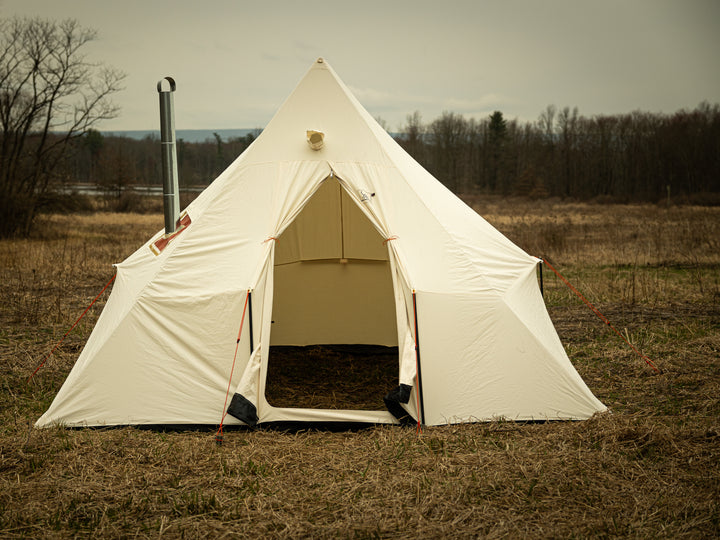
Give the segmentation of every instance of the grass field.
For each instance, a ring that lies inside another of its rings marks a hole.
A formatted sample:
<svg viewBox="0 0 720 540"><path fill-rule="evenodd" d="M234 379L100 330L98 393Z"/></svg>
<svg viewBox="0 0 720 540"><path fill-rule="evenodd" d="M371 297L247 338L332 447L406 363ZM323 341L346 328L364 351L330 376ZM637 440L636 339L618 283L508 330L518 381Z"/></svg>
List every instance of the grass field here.
<svg viewBox="0 0 720 540"><path fill-rule="evenodd" d="M613 411L587 421L522 424L507 422L414 429L386 426L351 432L229 432L219 447L210 432L158 432L126 428L103 430L31 429L66 377L98 315L102 299L29 384L28 376L112 276L111 263L122 260L163 225L161 214L51 215L34 239L0 241L0 366L2 373L0 424L0 537L266 537L375 538L502 537L561 538L574 537L709 538L720 534L720 208L598 205L477 198L468 202L528 253L546 258L607 316L617 329L662 369L658 375L548 270L544 273L546 304L573 363L590 388Z"/></svg>

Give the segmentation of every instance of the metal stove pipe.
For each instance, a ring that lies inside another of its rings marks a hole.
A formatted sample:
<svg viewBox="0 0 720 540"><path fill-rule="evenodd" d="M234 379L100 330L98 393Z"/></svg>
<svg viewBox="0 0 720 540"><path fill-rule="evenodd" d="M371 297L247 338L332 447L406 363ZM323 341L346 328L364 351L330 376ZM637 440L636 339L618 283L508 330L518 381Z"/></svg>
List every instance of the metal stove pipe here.
<svg viewBox="0 0 720 540"><path fill-rule="evenodd" d="M175 233L180 213L179 202L179 192L174 113L173 94L176 88L174 78L166 77L157 83L157 89L159 94L161 137L164 212L165 230L165 236ZM163 90L163 81L168 81L170 90Z"/></svg>

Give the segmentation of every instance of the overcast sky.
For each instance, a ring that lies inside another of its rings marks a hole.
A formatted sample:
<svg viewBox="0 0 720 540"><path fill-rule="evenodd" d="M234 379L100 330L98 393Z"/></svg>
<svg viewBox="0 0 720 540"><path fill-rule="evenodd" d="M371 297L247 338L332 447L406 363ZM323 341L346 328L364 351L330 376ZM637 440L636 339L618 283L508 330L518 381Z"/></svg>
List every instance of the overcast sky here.
<svg viewBox="0 0 720 540"><path fill-rule="evenodd" d="M122 109L121 116L100 126L102 130L159 129L156 82L168 74L177 80L175 101L177 129L263 128L317 57L324 57L373 116L384 118L390 130L399 130L409 113L418 110L427 123L446 110L480 118L500 109L506 117L534 122L547 105L577 107L582 115L626 113L635 110L672 113L680 109L692 109L702 101L720 102L720 0L497 0L450 0L254 1L237 0L0 0L0 17L39 16L59 20L70 17L99 32L98 39L85 50L91 58L126 72L125 89L114 99Z"/></svg>

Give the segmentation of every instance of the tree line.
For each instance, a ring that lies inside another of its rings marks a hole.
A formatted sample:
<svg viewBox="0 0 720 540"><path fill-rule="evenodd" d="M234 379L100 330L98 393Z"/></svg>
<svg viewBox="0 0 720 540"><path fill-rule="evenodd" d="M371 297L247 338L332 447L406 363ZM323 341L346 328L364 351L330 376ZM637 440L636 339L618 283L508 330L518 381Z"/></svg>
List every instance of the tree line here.
<svg viewBox="0 0 720 540"><path fill-rule="evenodd" d="M480 193L625 202L658 201L670 196L697 202L720 202L720 104L701 103L697 108L669 114L639 112L617 115L581 116L576 108L548 106L534 123L506 120L499 110L481 120L469 119L448 111L428 124L423 124L418 113L409 116L398 140L408 152L445 185L457 193Z"/></svg>
<svg viewBox="0 0 720 540"><path fill-rule="evenodd" d="M637 112L619 115L580 116L577 109L547 107L535 122L507 121L500 110L479 121L449 111L425 125L417 112L410 115L395 138L416 160L450 189L459 194L479 193L540 198L547 197L624 202L656 202L670 197L684 201L720 203L720 106L703 103L693 110L664 114ZM136 184L149 185L161 183L159 142L156 136L138 140L119 137L105 137L91 130L79 143L74 154L74 181L93 183L119 192ZM224 141L219 135L200 143L191 143L179 140L177 144L180 188L207 185L253 141L257 133Z"/></svg>
<svg viewBox="0 0 720 540"><path fill-rule="evenodd" d="M141 139L135 139L123 136L104 135L96 130L89 130L84 137L76 141L67 164L70 170L65 175L72 183L91 184L110 194L119 194L139 186L162 185L160 138L156 135L149 135ZM188 142L182 139L176 140L179 182L181 190L206 186L253 142L260 130L241 136L225 140L218 134L202 142Z"/></svg>

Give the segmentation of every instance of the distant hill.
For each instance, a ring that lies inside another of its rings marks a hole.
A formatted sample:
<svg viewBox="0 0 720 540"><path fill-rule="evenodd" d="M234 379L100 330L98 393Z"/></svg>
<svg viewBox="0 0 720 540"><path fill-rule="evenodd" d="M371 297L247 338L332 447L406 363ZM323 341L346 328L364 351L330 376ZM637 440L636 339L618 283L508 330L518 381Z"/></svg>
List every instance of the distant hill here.
<svg viewBox="0 0 720 540"><path fill-rule="evenodd" d="M250 133L257 133L260 129L189 129L176 129L176 139L185 141L191 143L203 142L207 140L214 140L214 133L216 133L225 141L234 138L244 137ZM129 130L125 131L106 131L100 132L105 136L110 136L125 137L139 140L149 136L155 136L159 141L160 135L160 130Z"/></svg>

